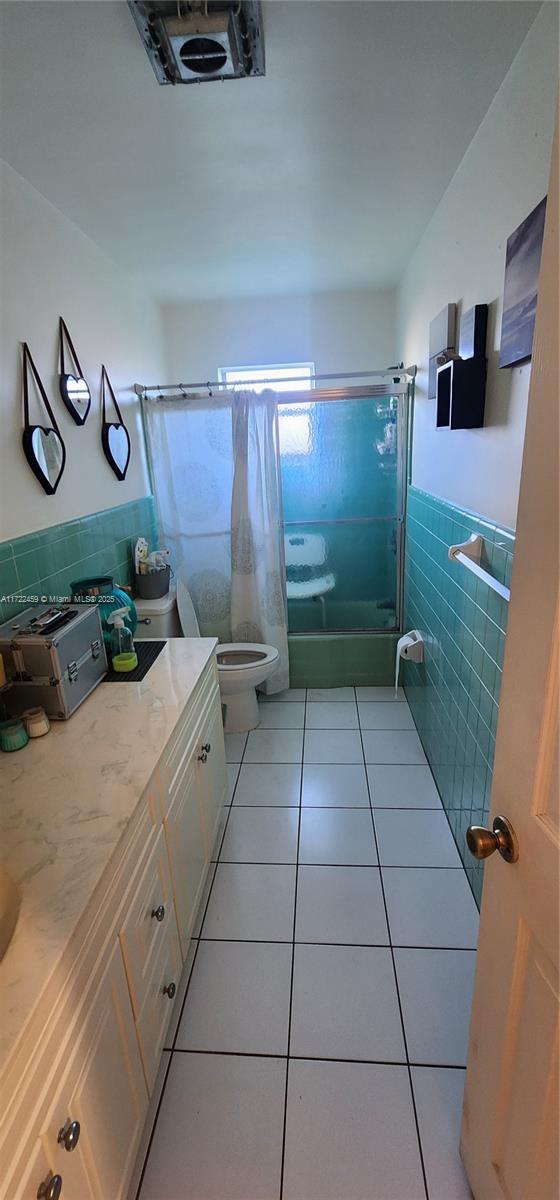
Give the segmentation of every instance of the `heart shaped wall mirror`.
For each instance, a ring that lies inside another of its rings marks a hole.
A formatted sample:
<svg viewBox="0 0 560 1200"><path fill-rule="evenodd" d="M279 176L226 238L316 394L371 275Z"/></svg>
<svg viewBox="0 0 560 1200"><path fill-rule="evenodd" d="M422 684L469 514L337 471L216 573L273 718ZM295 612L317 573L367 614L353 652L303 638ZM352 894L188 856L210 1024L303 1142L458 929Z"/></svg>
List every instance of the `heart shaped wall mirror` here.
<svg viewBox="0 0 560 1200"><path fill-rule="evenodd" d="M84 377L80 363L67 327L62 317L59 318L59 383L60 393L64 403L76 424L83 425L88 415L91 404L91 396L89 387ZM66 371L65 355L66 348L72 360L73 374Z"/></svg>
<svg viewBox="0 0 560 1200"><path fill-rule="evenodd" d="M119 409L113 389L104 365L102 365L101 386L102 416L102 428L101 439L105 456L114 473L119 481L124 481L127 472L131 451L130 438ZM106 393L108 389L118 420L111 422L106 420Z"/></svg>
<svg viewBox="0 0 560 1200"><path fill-rule="evenodd" d="M31 469L46 493L50 495L55 493L64 469L66 458L66 450L54 415L38 372L26 343L24 342L22 372L24 424L22 443L26 458ZM33 375L38 396L46 409L51 425L31 424L29 417L29 371Z"/></svg>

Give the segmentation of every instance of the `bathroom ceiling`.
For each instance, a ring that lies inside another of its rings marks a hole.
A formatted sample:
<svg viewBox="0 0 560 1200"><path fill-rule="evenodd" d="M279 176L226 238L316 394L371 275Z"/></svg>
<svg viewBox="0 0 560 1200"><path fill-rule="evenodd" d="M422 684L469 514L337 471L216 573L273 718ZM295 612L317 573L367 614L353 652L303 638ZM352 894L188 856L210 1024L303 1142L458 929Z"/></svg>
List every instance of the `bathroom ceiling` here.
<svg viewBox="0 0 560 1200"><path fill-rule="evenodd" d="M541 5L520 0L411 0L335 0L270 0L263 5L267 76L188 87L159 87L126 3L96 0L9 2L0 3L2 43L0 144L2 157L120 264L140 276L140 287L162 299L190 299L383 286L396 281L485 114Z"/></svg>

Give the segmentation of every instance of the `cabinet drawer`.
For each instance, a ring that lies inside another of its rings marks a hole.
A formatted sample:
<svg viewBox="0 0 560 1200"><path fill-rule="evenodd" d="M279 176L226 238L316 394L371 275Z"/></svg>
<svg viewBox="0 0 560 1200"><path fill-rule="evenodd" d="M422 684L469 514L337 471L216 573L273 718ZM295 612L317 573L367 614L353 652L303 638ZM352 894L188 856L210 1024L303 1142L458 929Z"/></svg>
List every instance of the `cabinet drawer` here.
<svg viewBox="0 0 560 1200"><path fill-rule="evenodd" d="M217 672L212 664L206 669L201 687L177 726L160 761L159 767L162 793L162 816L166 815L169 805L177 791L179 780L183 777L188 761L195 763L205 741L204 732L208 719L208 712L218 707L221 713Z"/></svg>
<svg viewBox="0 0 560 1200"><path fill-rule="evenodd" d="M148 1091L152 1091L157 1073L168 1027L174 1008L176 994L182 971L182 959L176 932L170 924L154 959L153 968L148 984L145 1001L137 1022L137 1031Z"/></svg>
<svg viewBox="0 0 560 1200"><path fill-rule="evenodd" d="M176 922L164 829L160 827L157 839L132 899L119 934L135 1018L137 1018L144 1003L154 957L171 924L176 934Z"/></svg>

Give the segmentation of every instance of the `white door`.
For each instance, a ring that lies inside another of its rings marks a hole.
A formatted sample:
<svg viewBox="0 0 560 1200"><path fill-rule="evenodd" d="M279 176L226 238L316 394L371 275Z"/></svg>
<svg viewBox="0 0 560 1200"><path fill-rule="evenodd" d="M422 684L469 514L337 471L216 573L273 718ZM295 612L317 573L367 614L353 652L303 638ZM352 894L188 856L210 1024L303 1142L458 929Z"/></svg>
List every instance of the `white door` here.
<svg viewBox="0 0 560 1200"><path fill-rule="evenodd" d="M492 794L492 816L505 815L515 830L519 848L518 862L509 865L497 852L486 863L462 1131L461 1152L475 1200L557 1200L559 1193L558 1166L558 1041L559 897L558 704L560 628L558 602L560 529L558 495L559 401L558 382L558 129L553 153L541 271L509 617Z"/></svg>

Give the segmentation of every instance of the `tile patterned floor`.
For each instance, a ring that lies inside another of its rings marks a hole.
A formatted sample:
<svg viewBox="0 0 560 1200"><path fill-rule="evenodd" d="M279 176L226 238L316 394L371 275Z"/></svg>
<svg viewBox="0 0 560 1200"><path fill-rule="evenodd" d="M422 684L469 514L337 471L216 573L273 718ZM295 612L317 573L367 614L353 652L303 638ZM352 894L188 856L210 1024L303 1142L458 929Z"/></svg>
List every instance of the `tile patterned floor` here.
<svg viewBox="0 0 560 1200"><path fill-rule="evenodd" d="M228 794L219 842L195 931L190 982L169 1057L167 1076L137 1200L467 1200L470 1195L457 1151L478 921L478 914L403 692L395 702L391 688L295 689L261 701L262 726L248 735L227 736Z"/></svg>

